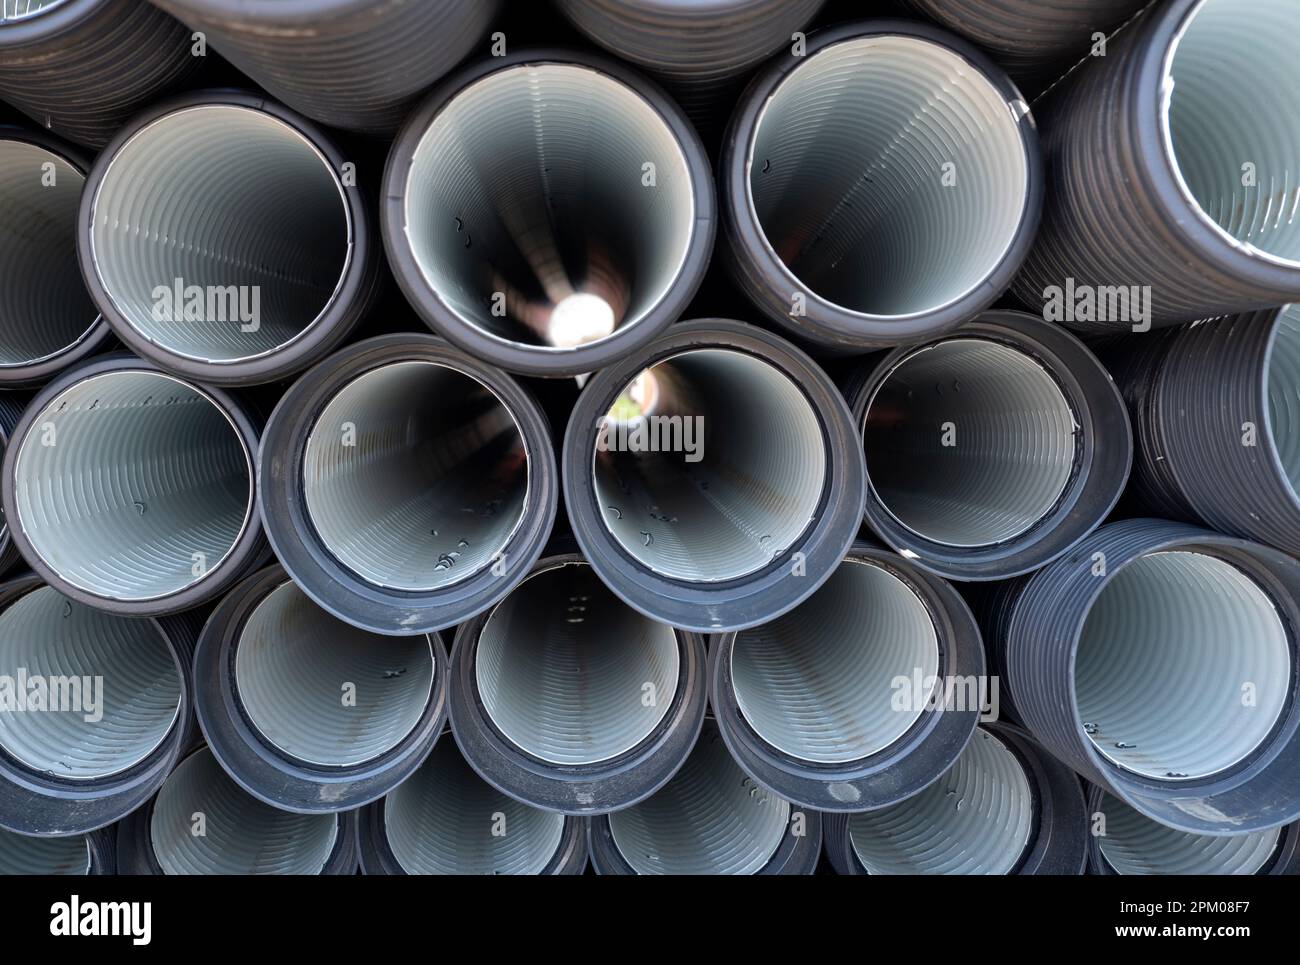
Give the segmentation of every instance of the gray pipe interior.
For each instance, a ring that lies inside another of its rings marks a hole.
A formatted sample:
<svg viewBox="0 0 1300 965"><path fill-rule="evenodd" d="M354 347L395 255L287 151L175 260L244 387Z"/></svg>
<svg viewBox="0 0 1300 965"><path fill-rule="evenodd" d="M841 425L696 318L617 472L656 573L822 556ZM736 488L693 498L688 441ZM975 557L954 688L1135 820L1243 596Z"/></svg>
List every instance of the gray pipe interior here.
<svg viewBox="0 0 1300 965"><path fill-rule="evenodd" d="M0 276L6 280L0 288L0 368L29 364L55 355L80 341L99 316L82 283L76 249L76 220L84 176L58 155L22 141L0 139Z"/></svg>
<svg viewBox="0 0 1300 965"><path fill-rule="evenodd" d="M936 782L902 802L877 811L852 814L848 820L850 840L857 857L869 874L1006 875L1016 867L1030 840L1034 823L1033 788L1018 758L998 737L979 729L955 764Z"/></svg>
<svg viewBox="0 0 1300 965"><path fill-rule="evenodd" d="M35 837L19 834L0 828L0 876L17 875L85 875L89 873L91 861L88 841L84 835L65 837Z"/></svg>
<svg viewBox="0 0 1300 965"><path fill-rule="evenodd" d="M935 628L925 605L905 583L873 563L846 559L815 594L791 612L763 626L739 633L730 656L733 690L743 716L765 742L796 758L821 763L842 763L862 759L893 744L922 715L924 704L896 709L894 680L904 676L910 683L915 672L924 680L938 674L939 650Z"/></svg>
<svg viewBox="0 0 1300 965"><path fill-rule="evenodd" d="M48 586L26 593L0 613L0 673L13 678L15 695L20 688L17 675L24 670L27 676L28 711L0 713L0 747L31 769L73 781L93 780L120 773L146 758L166 739L179 711L183 685L169 646L153 621L115 616L72 602ZM29 703L37 692L46 693L45 711Z"/></svg>
<svg viewBox="0 0 1300 965"><path fill-rule="evenodd" d="M1275 852L1283 829L1277 828L1231 836L1214 836L1191 833L1170 828L1148 818L1107 793L1104 797L1105 834L1097 838L1100 849L1107 862L1119 875L1187 875L1191 874L1240 875L1255 874L1266 865Z"/></svg>
<svg viewBox="0 0 1300 965"><path fill-rule="evenodd" d="M555 855L563 836L565 816L534 808L511 799L483 781L463 759L453 741L441 740L421 768L386 797L384 805L385 835L394 855L407 874L448 875L539 874Z"/></svg>
<svg viewBox="0 0 1300 965"><path fill-rule="evenodd" d="M575 563L556 567L531 575L494 609L479 634L475 659L476 686L489 718L506 737L529 754L555 764L590 764L610 759L632 749L652 733L669 710L678 686L680 654L674 630L634 611L616 597L596 577L588 565Z"/></svg>
<svg viewBox="0 0 1300 965"><path fill-rule="evenodd" d="M427 636L393 637L366 632L341 621L317 606L293 582L286 582L267 595L250 614L241 631L235 661L235 688L246 713L263 737L290 756L321 766L351 766L379 757L400 743L416 727L430 698L435 671L433 651ZM355 704L343 704L344 686L352 683Z"/></svg>
<svg viewBox="0 0 1300 965"><path fill-rule="evenodd" d="M1300 86L1300 7L1291 0L1203 0L1165 61L1166 83L1173 88L1165 115L1167 146L1185 188L1202 213L1250 252L1294 264L1300 261L1300 187L1295 168L1295 142L1300 135L1291 94ZM1246 163L1254 165L1253 184L1248 184Z"/></svg>
<svg viewBox="0 0 1300 965"><path fill-rule="evenodd" d="M319 875L333 849L338 830L338 817L330 814L295 814L266 805L243 790L224 772L206 746L187 757L166 780L156 797L150 822L150 837L154 854L164 874L243 875L252 874Z"/></svg>
<svg viewBox="0 0 1300 965"><path fill-rule="evenodd" d="M845 310L873 316L905 316L936 310L974 291L1003 259L1017 232L1028 191L1027 161L1017 122L1003 95L965 59L938 44L908 36L874 36L840 42L810 55L780 83L759 116L748 157L750 202L758 225L775 254L809 293Z"/></svg>
<svg viewBox="0 0 1300 965"><path fill-rule="evenodd" d="M1115 573L1091 608L1080 637L1075 665L1075 701L1084 727L1100 754L1122 767L1152 778L1193 779L1219 773L1247 757L1270 733L1286 704L1291 680L1290 639L1273 603L1256 583L1231 563L1189 550L1144 555Z"/></svg>
<svg viewBox="0 0 1300 965"><path fill-rule="evenodd" d="M470 376L434 362L406 361L375 368L349 383L330 400L311 430L303 460L303 486L308 516L328 551L363 579L380 586L413 591L438 589L464 579L492 564L522 520L529 482L528 456L521 432L510 411L489 388Z"/></svg>
<svg viewBox="0 0 1300 965"><path fill-rule="evenodd" d="M777 368L753 356L729 349L696 349L665 359L640 376L652 381L654 403L638 415L621 414L617 404L607 418L604 450L593 455L594 489L608 530L628 554L655 572L683 581L714 582L741 577L762 569L796 542L814 517L826 481L827 459L823 435L815 410L803 391ZM660 451L649 451L630 432L643 415L660 441Z"/></svg>
<svg viewBox="0 0 1300 965"><path fill-rule="evenodd" d="M1300 304L1287 307L1280 312L1274 326L1265 377L1267 390L1269 429L1284 472L1293 492L1300 498Z"/></svg>
<svg viewBox="0 0 1300 965"><path fill-rule="evenodd" d="M0 23L15 22L39 15L65 3L68 0L0 0Z"/></svg>
<svg viewBox="0 0 1300 965"><path fill-rule="evenodd" d="M15 499L19 518L8 522L21 527L37 553L59 576L73 585L107 599L146 600L173 594L200 580L229 554L254 511L251 455L231 421L212 398L196 388L163 374L136 370L111 372L86 378L63 391L45 407L21 441L15 469Z"/></svg>
<svg viewBox="0 0 1300 965"><path fill-rule="evenodd" d="M114 156L95 195L91 241L97 275L115 305L135 331L174 354L205 361L232 362L262 356L300 337L332 302L351 257L351 226L339 178L319 150L285 122L261 111L230 105L202 105L171 112L135 134ZM204 288L203 310L192 314L162 300L158 288L172 289L176 283ZM207 300L208 289L231 289L249 310L244 317ZM258 311L252 316L254 290Z"/></svg>
<svg viewBox="0 0 1300 965"><path fill-rule="evenodd" d="M406 186L406 238L425 281L464 323L508 341L559 347L594 341L641 319L662 300L680 274L694 229L693 185L682 148L661 115L636 91L597 70L570 64L545 63L514 66L493 73L459 92L432 121L415 150ZM492 313L494 292L505 294L504 313ZM643 184L646 164L654 164L652 185ZM568 302L575 294L593 297Z"/></svg>
<svg viewBox="0 0 1300 965"><path fill-rule="evenodd" d="M791 805L755 784L735 763L714 726L707 723L700 739L680 771L660 790L645 801L608 816L612 838L623 858L641 875L747 875L761 870L775 853L787 831Z"/></svg>
<svg viewBox="0 0 1300 965"><path fill-rule="evenodd" d="M1021 535L1052 510L1071 478L1076 449L1074 412L1052 376L1030 356L1006 345L978 338L952 338L905 357L882 382L867 409L864 442L869 477L878 500L902 525L924 538L948 545L968 547L995 544Z"/></svg>

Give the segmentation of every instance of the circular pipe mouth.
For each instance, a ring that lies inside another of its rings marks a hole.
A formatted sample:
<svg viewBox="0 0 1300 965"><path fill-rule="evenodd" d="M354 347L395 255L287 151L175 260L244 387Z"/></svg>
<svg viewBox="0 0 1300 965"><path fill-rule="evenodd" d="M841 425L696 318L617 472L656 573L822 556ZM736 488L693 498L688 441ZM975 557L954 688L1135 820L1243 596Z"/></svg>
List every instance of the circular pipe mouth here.
<svg viewBox="0 0 1300 965"><path fill-rule="evenodd" d="M206 747L188 756L166 780L155 799L149 823L149 838L155 859L165 874L245 875L250 874L320 875L334 850L340 827L338 816L295 814L275 809L250 796L228 777ZM195 833L196 821L202 820L203 835Z"/></svg>
<svg viewBox="0 0 1300 965"><path fill-rule="evenodd" d="M868 874L1006 875L1013 872L1030 846L1037 818L1033 783L1017 755L999 738L981 729L952 767L939 780L907 800L884 809L849 815L847 825L853 852Z"/></svg>
<svg viewBox="0 0 1300 965"><path fill-rule="evenodd" d="M1275 603L1257 582L1229 562L1201 552L1180 550L1146 553L1115 572L1089 610L1080 636L1074 664L1075 709L1093 746L1106 760L1134 774L1164 781L1189 781L1218 775L1244 760L1270 739L1288 703L1293 668L1290 638Z"/></svg>
<svg viewBox="0 0 1300 965"><path fill-rule="evenodd" d="M268 111L237 103L199 103L169 111L139 127L105 156L96 169L88 202L87 267L125 338L164 361L199 363L217 368L252 362L284 351L326 323L354 269L356 225L341 179L321 147L297 126Z"/></svg>
<svg viewBox="0 0 1300 965"><path fill-rule="evenodd" d="M496 562L521 525L529 495L529 454L521 429L510 409L493 390L470 374L432 361L402 361L370 370L336 392L310 428L302 463L302 490L309 521L329 553L364 581L388 589L416 592L438 590L483 572Z"/></svg>
<svg viewBox="0 0 1300 965"><path fill-rule="evenodd" d="M0 829L0 876L17 875L29 876L40 875L88 875L91 871L91 853L87 837L83 835L64 837L34 837Z"/></svg>
<svg viewBox="0 0 1300 965"><path fill-rule="evenodd" d="M197 387L159 372L119 368L75 379L32 412L16 442L9 521L54 582L98 600L143 603L171 597L210 578L243 542L254 517L254 490L251 447L230 409L230 404Z"/></svg>
<svg viewBox="0 0 1300 965"><path fill-rule="evenodd" d="M0 713L0 748L29 769L68 782L97 781L123 773L153 755L161 747L176 724L182 703L182 681L168 641L153 621L124 618L72 602L51 587L41 587L23 595L0 613L0 671L15 681L26 681L24 713Z"/></svg>
<svg viewBox="0 0 1300 965"><path fill-rule="evenodd" d="M564 838L566 817L534 808L509 798L482 780L466 763L452 742L441 741L418 771L386 797L383 808L384 834L397 862L406 873L436 875L533 875L541 873L553 860Z"/></svg>
<svg viewBox="0 0 1300 965"><path fill-rule="evenodd" d="M1284 828L1279 827L1229 836L1202 835L1170 828L1151 819L1109 794L1103 794L1101 808L1105 816L1105 834L1096 838L1101 855L1112 871L1122 875L1252 875L1261 872L1276 856Z"/></svg>
<svg viewBox="0 0 1300 965"><path fill-rule="evenodd" d="M1271 331L1264 377L1265 393L1268 405L1268 429L1285 478L1297 503L1300 504L1300 304L1287 306L1279 311Z"/></svg>

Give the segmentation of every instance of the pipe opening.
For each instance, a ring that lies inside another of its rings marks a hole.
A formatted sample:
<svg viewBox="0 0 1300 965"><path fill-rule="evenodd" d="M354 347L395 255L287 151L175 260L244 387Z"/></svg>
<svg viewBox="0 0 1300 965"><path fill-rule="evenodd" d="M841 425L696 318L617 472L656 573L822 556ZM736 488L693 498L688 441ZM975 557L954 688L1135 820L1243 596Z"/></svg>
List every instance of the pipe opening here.
<svg viewBox="0 0 1300 965"><path fill-rule="evenodd" d="M352 229L342 186L328 160L305 136L280 119L254 109L226 104L209 104L170 112L139 130L113 156L94 195L90 241L96 274L117 310L134 330L167 352L189 359L217 363L239 362L267 355L302 337L333 303L351 258Z"/></svg>
<svg viewBox="0 0 1300 965"><path fill-rule="evenodd" d="M301 466L307 515L327 550L346 567L373 585L408 591L433 591L468 578L492 564L521 523L529 485L528 455L519 425L500 398L476 378L435 362L407 361L377 367L350 382L329 401L310 431Z"/></svg>
<svg viewBox="0 0 1300 965"><path fill-rule="evenodd" d="M851 814L848 819L849 842L868 874L1003 875L1013 872L1032 839L1035 817L1034 791L1018 758L998 737L979 729L955 764L937 781L904 802L876 811Z"/></svg>
<svg viewBox="0 0 1300 965"><path fill-rule="evenodd" d="M349 767L377 758L399 745L418 724L430 699L435 671L434 656L427 636L393 637L370 633L338 620L312 602L295 583L285 582L266 596L250 614L241 631L235 657L235 690L254 727L268 742L292 757L320 766ZM339 686L345 682L356 685L356 705L343 706Z"/></svg>
<svg viewBox="0 0 1300 965"><path fill-rule="evenodd" d="M774 856L788 827L790 804L755 784L734 762L714 727L708 723L697 744L680 771L660 790L640 804L610 814L608 818L613 843L630 866L640 875L744 875L759 872Z"/></svg>
<svg viewBox="0 0 1300 965"><path fill-rule="evenodd" d="M479 634L475 656L475 682L488 717L506 738L533 757L558 765L592 764L616 758L649 737L668 713L677 690L680 671L680 653L674 629L638 614L611 593L586 564L566 564L531 575L494 609Z"/></svg>
<svg viewBox="0 0 1300 965"><path fill-rule="evenodd" d="M1095 748L1113 764L1147 777L1162 779L1197 779L1220 773L1248 757L1271 733L1287 704L1292 661L1288 634L1273 602L1251 578L1228 562L1198 552L1168 551L1146 554L1116 572L1091 607L1080 636L1074 668L1076 709Z"/></svg>
<svg viewBox="0 0 1300 965"><path fill-rule="evenodd" d="M338 816L296 814L274 808L245 793L221 768L206 746L187 757L165 781L155 800L150 823L150 837L155 857L165 874L236 875L258 874L315 875L322 871L333 850L338 832ZM196 814L201 816L204 834L195 834Z"/></svg>
<svg viewBox="0 0 1300 965"><path fill-rule="evenodd" d="M91 859L89 844L85 835L66 837L35 837L19 834L0 828L0 876L15 875L86 875L90 873Z"/></svg>
<svg viewBox="0 0 1300 965"><path fill-rule="evenodd" d="M1296 178L1293 143L1300 134L1289 93L1300 87L1300 8L1288 0L1204 0L1190 17L1165 58L1165 78L1173 92L1165 109L1166 149L1183 188L1199 211L1246 251L1294 266L1300 266L1300 185Z"/></svg>
<svg viewBox="0 0 1300 965"><path fill-rule="evenodd" d="M811 55L781 81L758 117L748 156L748 187L753 216L767 243L802 288L840 310L875 316L910 316L937 310L974 292L1002 262L1017 235L1029 192L1028 162L1016 119L1005 97L986 76L956 52L914 36L872 36L836 43Z"/></svg>
<svg viewBox="0 0 1300 965"><path fill-rule="evenodd" d="M47 12L54 8L65 4L69 0L0 0L0 25L25 20Z"/></svg>
<svg viewBox="0 0 1300 965"><path fill-rule="evenodd" d="M73 384L48 403L21 442L15 470L16 521L40 558L64 581L100 598L135 601L155 599L182 591L216 569L237 544L255 509L250 451L229 416L215 400L197 388L157 372L130 370L94 375Z"/></svg>
<svg viewBox="0 0 1300 965"><path fill-rule="evenodd" d="M1256 874L1269 863L1276 851L1283 829L1279 828L1228 836L1202 835L1170 828L1144 816L1112 795L1106 793L1102 807L1105 817L1105 833L1097 838L1102 855L1116 873L1130 875L1185 875L1189 874L1244 875Z"/></svg>
<svg viewBox="0 0 1300 965"><path fill-rule="evenodd" d="M867 407L864 439L867 469L876 497L890 515L919 537L949 546L972 547L996 544L1022 535L1052 511L1071 479L1076 451L1075 422L1072 407L1048 371L1026 353L1006 345L979 338L951 338L905 357L883 380Z"/></svg>
<svg viewBox="0 0 1300 965"><path fill-rule="evenodd" d="M607 530L631 557L658 574L685 581L716 582L743 577L762 569L796 543L815 516L826 482L828 458L819 419L809 399L792 379L762 359L733 350L696 349L673 356L644 371L625 391L605 418L593 458L594 490Z"/></svg>
<svg viewBox="0 0 1300 965"><path fill-rule="evenodd" d="M935 628L924 602L902 581L876 564L846 559L812 597L778 620L737 634L731 656L732 687L742 715L763 741L800 760L840 764L865 758L892 745L922 716L924 705L899 710L894 707L895 678L935 678L939 670L939 648Z"/></svg>
<svg viewBox="0 0 1300 965"><path fill-rule="evenodd" d="M1286 478L1292 490L1300 501L1300 305L1291 305L1280 311L1273 327L1266 377L1269 429Z"/></svg>
<svg viewBox="0 0 1300 965"><path fill-rule="evenodd" d="M506 341L541 347L568 348L597 342L643 319L663 300L682 271L695 226L692 176L677 137L658 111L632 88L594 69L571 64L543 63L508 67L476 81L455 95L434 118L414 151L406 185L405 236L424 282L464 324Z"/></svg>
<svg viewBox="0 0 1300 965"><path fill-rule="evenodd" d="M77 214L85 176L59 155L26 142L0 139L0 276L6 280L0 288L0 375L6 367L25 366L48 359L71 348L89 333L99 314L85 289L78 264L76 246Z"/></svg>
<svg viewBox="0 0 1300 965"><path fill-rule="evenodd" d="M383 810L387 841L398 862L408 874L447 875L538 875L554 857L563 837L565 816L525 805L497 791L473 772L451 740L438 742L428 760L408 779L386 797Z"/></svg>

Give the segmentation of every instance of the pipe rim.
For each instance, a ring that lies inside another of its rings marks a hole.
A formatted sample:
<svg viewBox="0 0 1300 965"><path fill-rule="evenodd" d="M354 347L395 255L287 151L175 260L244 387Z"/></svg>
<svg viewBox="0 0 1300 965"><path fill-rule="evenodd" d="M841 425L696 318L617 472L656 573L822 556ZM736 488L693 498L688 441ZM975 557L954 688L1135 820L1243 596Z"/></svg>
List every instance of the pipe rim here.
<svg viewBox="0 0 1300 965"><path fill-rule="evenodd" d="M50 40L57 37L69 28L77 26L98 13L98 9L106 4L109 0L63 0L55 6L45 8L37 15L18 20L0 21L0 47L10 46L19 47Z"/></svg>
<svg viewBox="0 0 1300 965"><path fill-rule="evenodd" d="M1257 406L1264 415L1264 433L1270 468L1288 497L1294 513L1300 514L1300 461L1296 460L1297 445L1293 440L1300 440L1300 422L1293 422L1289 425L1279 425L1280 418L1275 398L1288 394L1294 399L1300 392L1300 302L1272 310L1259 369L1260 374ZM1275 380L1289 380L1288 392L1273 393ZM1282 415L1290 420L1290 411Z"/></svg>

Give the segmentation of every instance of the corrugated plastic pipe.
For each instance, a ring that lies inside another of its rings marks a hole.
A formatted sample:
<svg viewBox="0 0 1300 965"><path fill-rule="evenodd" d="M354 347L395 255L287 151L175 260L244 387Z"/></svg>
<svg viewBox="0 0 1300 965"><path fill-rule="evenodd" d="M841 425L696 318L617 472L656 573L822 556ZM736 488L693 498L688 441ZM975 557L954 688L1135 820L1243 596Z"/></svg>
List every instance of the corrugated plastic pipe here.
<svg viewBox="0 0 1300 965"><path fill-rule="evenodd" d="M647 348L597 373L585 386L571 415L563 447L565 502L577 541L598 576L632 607L660 621L706 633L743 629L776 618L813 593L840 564L860 525L866 474L848 406L823 371L788 341L754 326L722 318L679 323Z"/></svg>
<svg viewBox="0 0 1300 965"><path fill-rule="evenodd" d="M64 837L34 837L0 829L0 877L14 875L30 876L65 875L111 875L116 873L115 840L113 830L109 829Z"/></svg>
<svg viewBox="0 0 1300 965"><path fill-rule="evenodd" d="M359 815L359 843L362 872L377 875L581 875L587 866L586 820L535 808L508 797L483 780L468 766L452 739L442 739L419 770L380 801L368 806Z"/></svg>
<svg viewBox="0 0 1300 965"><path fill-rule="evenodd" d="M333 814L298 814L274 808L251 796L224 772L208 748L202 745L182 760L148 804L138 809L118 826L118 864L122 874L145 875L352 875L357 871L356 812Z"/></svg>
<svg viewBox="0 0 1300 965"><path fill-rule="evenodd" d="M1300 563L1274 549L1193 526L1160 520L1134 519L1105 525L1066 555L1027 578L1002 618L999 662L1019 716L1046 748L1070 767L1146 817L1178 830L1214 835L1262 831L1300 818L1300 706L1297 702L1295 626L1300 625Z"/></svg>
<svg viewBox="0 0 1300 965"><path fill-rule="evenodd" d="M648 799L624 810L590 818L589 839L593 868L601 875L804 875L813 873L821 854L822 816L816 811L802 810L755 784L732 760L712 720L708 719L683 768L663 787Z"/></svg>
<svg viewBox="0 0 1300 965"><path fill-rule="evenodd" d="M165 92L184 82L204 61L193 55L191 32L176 19L140 0L0 0L0 98L21 109L41 126L79 143L101 148L130 115Z"/></svg>
<svg viewBox="0 0 1300 965"><path fill-rule="evenodd" d="M371 205L347 159L312 123L259 95L221 89L185 95L154 106L121 130L96 161L83 191L77 240L81 266L92 296L117 334L131 349L167 370L210 384L241 385L274 381L313 364L347 337L376 294L381 256L373 232Z"/></svg>
<svg viewBox="0 0 1300 965"><path fill-rule="evenodd" d="M5 453L3 487L5 519L14 542L30 566L60 592L87 605L128 616L156 615L189 609L217 596L255 565L266 549L255 499L254 459L258 444L257 426L243 404L220 389L200 386L161 371L133 356L115 354L79 366L47 386L24 411Z"/></svg>
<svg viewBox="0 0 1300 965"><path fill-rule="evenodd" d="M377 136L392 135L408 112L413 99L482 43L481 54L490 53L485 33L501 7L499 0L277 0L271 3L242 0L150 0L204 35L212 47L276 98L305 115L327 125Z"/></svg>
<svg viewBox="0 0 1300 965"><path fill-rule="evenodd" d="M1132 460L1132 432L1123 398L1106 369L1082 343L1060 327L1019 312L995 311L983 314L953 334L869 360L852 381L848 394L864 444L869 487L865 504L866 523L896 551L935 573L957 580L997 580L1029 571L1060 555L1100 524L1123 493Z"/></svg>
<svg viewBox="0 0 1300 965"><path fill-rule="evenodd" d="M1288 0L1173 0L1156 5L1112 40L1106 56L1091 58L1036 108L1053 179L1039 238L1012 290L1024 305L1082 331L1098 333L1176 324L1300 300L1300 188L1294 171L1293 91L1300 82L1300 7Z"/></svg>
<svg viewBox="0 0 1300 965"><path fill-rule="evenodd" d="M544 376L572 376L598 369L651 341L685 309L708 268L715 228L715 198L709 161L689 121L656 85L621 64L592 55L533 49L479 62L446 79L411 116L392 148L385 173L383 219L385 245L396 277L410 302L433 329L467 351L511 371Z"/></svg>
<svg viewBox="0 0 1300 965"><path fill-rule="evenodd" d="M828 858L840 874L897 875L1082 875L1088 851L1088 827L1084 795L1076 777L1041 748L1027 733L1011 725L998 723L982 725L954 765L940 779L904 801L876 811L828 816L825 830Z"/></svg>
<svg viewBox="0 0 1300 965"><path fill-rule="evenodd" d="M740 287L768 317L803 338L844 352L907 343L950 330L990 305L1009 285L1035 236L1042 202L1044 177L1034 121L1018 90L998 67L970 44L927 24L883 19L836 27L809 36L805 56L780 56L750 83L730 123L720 163L720 205L731 249L731 268Z"/></svg>
<svg viewBox="0 0 1300 965"><path fill-rule="evenodd" d="M9 393L0 393L0 455L8 447L13 431L21 417L24 405L28 400L22 396L16 396ZM10 535L8 527L4 520L2 507L0 510L0 574L5 572L22 558Z"/></svg>
<svg viewBox="0 0 1300 965"><path fill-rule="evenodd" d="M724 741L742 768L762 785L786 800L826 812L867 810L891 805L930 784L959 757L986 706L996 715L979 630L967 606L951 586L890 553L859 542L818 592L778 619L750 630L713 636L710 646L711 705ZM956 687L949 697L946 680Z"/></svg>
<svg viewBox="0 0 1300 965"><path fill-rule="evenodd" d="M0 826L28 835L69 835L105 827L139 806L154 793L178 760L193 731L190 661L200 621L197 615L135 620L87 607L28 575L0 585L0 671L15 705L0 716Z"/></svg>
<svg viewBox="0 0 1300 965"><path fill-rule="evenodd" d="M438 633L393 637L362 630L322 610L276 565L245 579L217 606L199 638L194 661L197 718L214 756L247 792L273 806L303 814L351 810L383 796L416 771L437 740L446 717L447 655Z"/></svg>
<svg viewBox="0 0 1300 965"><path fill-rule="evenodd" d="M453 626L494 605L526 575L542 551L555 518L559 486L547 416L515 379L427 334L394 334L359 342L335 354L300 378L280 401L267 424L260 456L261 507L269 539L290 577L324 610L355 626L383 634L412 635Z"/></svg>
<svg viewBox="0 0 1300 965"><path fill-rule="evenodd" d="M467 762L490 784L527 805L568 814L602 813L626 807L654 793L682 766L699 731L707 702L704 641L702 636L655 622L622 603L600 581L579 554L561 553L542 558L529 576L492 610L459 626L452 655L454 677L450 692L450 724Z"/></svg>

